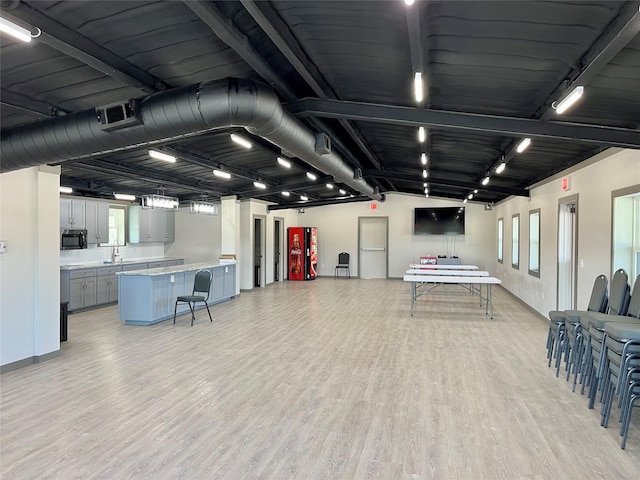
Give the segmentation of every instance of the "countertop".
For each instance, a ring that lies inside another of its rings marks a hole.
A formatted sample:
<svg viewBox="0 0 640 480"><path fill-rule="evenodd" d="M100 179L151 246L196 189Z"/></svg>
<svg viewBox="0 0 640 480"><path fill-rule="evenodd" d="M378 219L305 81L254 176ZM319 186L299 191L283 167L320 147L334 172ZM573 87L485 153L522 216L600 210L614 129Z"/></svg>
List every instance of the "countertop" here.
<svg viewBox="0 0 640 480"><path fill-rule="evenodd" d="M213 268L230 265L234 265L238 262L231 262L220 263L214 262L204 262L171 266L154 268L141 270L135 270L119 272L116 272L117 275L138 276L157 276L174 273L178 273L202 269Z"/></svg>
<svg viewBox="0 0 640 480"><path fill-rule="evenodd" d="M107 267L136 264L139 263L144 263L177 260L183 259L179 257L150 257L146 258L132 259L114 263L93 262L85 264L81 264L61 265L59 270L73 270L90 268Z"/></svg>

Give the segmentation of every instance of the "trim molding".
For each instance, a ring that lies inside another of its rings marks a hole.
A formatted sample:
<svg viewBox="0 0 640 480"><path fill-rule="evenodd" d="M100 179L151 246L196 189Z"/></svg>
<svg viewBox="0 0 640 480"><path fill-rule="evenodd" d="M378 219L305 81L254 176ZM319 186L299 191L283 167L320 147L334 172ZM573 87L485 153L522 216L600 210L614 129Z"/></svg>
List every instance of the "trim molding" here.
<svg viewBox="0 0 640 480"><path fill-rule="evenodd" d="M61 350L57 350L43 355L38 356L34 356L20 360L0 366L0 374L19 369L33 364L42 363L57 357L61 356L62 352Z"/></svg>

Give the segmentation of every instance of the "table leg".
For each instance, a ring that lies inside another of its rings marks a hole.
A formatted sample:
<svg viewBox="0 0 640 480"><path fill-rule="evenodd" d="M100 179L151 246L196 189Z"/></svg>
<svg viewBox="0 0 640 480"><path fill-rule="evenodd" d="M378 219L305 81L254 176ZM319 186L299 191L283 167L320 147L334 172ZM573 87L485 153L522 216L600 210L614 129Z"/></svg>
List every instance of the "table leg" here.
<svg viewBox="0 0 640 480"><path fill-rule="evenodd" d="M411 282L411 316L413 316L415 299L416 297L416 282Z"/></svg>

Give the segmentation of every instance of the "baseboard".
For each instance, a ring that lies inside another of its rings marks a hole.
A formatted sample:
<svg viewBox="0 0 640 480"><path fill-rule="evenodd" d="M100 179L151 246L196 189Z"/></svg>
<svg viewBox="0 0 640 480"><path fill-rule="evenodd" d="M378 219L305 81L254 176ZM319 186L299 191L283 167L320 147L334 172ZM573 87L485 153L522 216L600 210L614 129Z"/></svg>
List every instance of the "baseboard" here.
<svg viewBox="0 0 640 480"><path fill-rule="evenodd" d="M496 285L513 298L519 303L537 316L541 320L548 324L549 319L536 310L532 307L503 286L504 285Z"/></svg>
<svg viewBox="0 0 640 480"><path fill-rule="evenodd" d="M57 357L61 355L61 350L57 350L43 355L30 357L0 366L0 374L15 370L31 365L44 362L52 359Z"/></svg>

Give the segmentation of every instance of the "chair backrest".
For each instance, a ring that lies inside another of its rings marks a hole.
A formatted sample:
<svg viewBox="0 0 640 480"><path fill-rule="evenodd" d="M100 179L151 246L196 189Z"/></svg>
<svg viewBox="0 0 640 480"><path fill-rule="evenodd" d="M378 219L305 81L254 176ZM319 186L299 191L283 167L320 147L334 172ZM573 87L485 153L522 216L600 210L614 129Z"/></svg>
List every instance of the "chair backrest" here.
<svg viewBox="0 0 640 480"><path fill-rule="evenodd" d="M206 299L208 300L210 288L212 280L212 274L210 270L203 269L197 271L195 276L193 290L193 294L200 293L206 293Z"/></svg>
<svg viewBox="0 0 640 480"><path fill-rule="evenodd" d="M614 275L611 284L611 289L607 307L606 313L614 315L626 315L629 301L629 292L628 275L624 269L618 269Z"/></svg>
<svg viewBox="0 0 640 480"><path fill-rule="evenodd" d="M606 275L598 275L595 280L587 309L589 311L600 312L604 312L607 306L608 296L608 281Z"/></svg>
<svg viewBox="0 0 640 480"><path fill-rule="evenodd" d="M634 286L628 306L627 315L631 317L640 318L640 275L638 275L635 280Z"/></svg>
<svg viewBox="0 0 640 480"><path fill-rule="evenodd" d="M341 252L339 255L338 263L341 265L348 265L350 260L350 256L349 253L345 252Z"/></svg>

